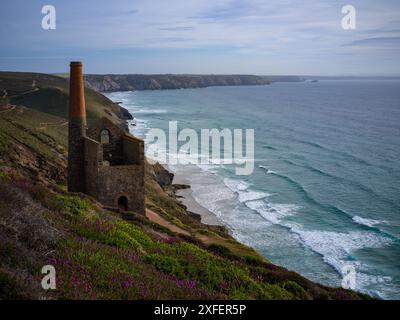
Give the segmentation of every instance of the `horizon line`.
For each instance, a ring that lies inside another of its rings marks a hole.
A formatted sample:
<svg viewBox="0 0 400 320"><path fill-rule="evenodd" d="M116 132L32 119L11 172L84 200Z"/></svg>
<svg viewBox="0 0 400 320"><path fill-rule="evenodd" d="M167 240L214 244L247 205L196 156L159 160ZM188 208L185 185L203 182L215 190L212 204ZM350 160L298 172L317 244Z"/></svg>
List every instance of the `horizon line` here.
<svg viewBox="0 0 400 320"><path fill-rule="evenodd" d="M348 75L334 74L330 75L294 74L265 74L243 73L173 73L169 72L163 73L102 73L94 73L84 73L84 75L143 75L150 76L161 75L184 76L211 76L209 75L218 76L247 76L270 77L296 77L319 78L383 78L400 78L400 74L365 74L361 75L353 74ZM29 71L0 70L1 73L9 72L18 73L33 73L53 75L65 75L69 73L67 71L63 72L51 72Z"/></svg>

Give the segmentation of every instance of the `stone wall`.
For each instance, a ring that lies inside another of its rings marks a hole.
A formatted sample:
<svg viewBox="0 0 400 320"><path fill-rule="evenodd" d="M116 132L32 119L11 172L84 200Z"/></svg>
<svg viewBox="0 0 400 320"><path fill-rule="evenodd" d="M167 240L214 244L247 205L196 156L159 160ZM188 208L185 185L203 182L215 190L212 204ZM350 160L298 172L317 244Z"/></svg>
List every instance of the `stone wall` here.
<svg viewBox="0 0 400 320"><path fill-rule="evenodd" d="M123 130L106 118L102 118L92 127L87 131L87 135L94 140L99 141L101 140L101 131L105 130L109 131L110 140L108 144L103 144L103 160L109 162L111 166L124 164L123 149L123 144L122 137L126 134Z"/></svg>
<svg viewBox="0 0 400 320"><path fill-rule="evenodd" d="M96 122L87 132L88 138L85 138L85 159L86 193L92 196L106 206L118 208L118 199L125 196L127 200L127 208L121 209L144 214L144 141L127 134L120 128L108 119L104 118ZM101 132L108 129L109 135L109 143L101 143Z"/></svg>
<svg viewBox="0 0 400 320"><path fill-rule="evenodd" d="M128 211L132 211L140 214L144 214L144 165L126 165L124 166L104 166L99 168L99 172L98 179L99 183L98 188L98 194L97 199L106 206L114 207L118 207L118 201L119 197L124 196L128 199Z"/></svg>
<svg viewBox="0 0 400 320"><path fill-rule="evenodd" d="M85 162L85 193L94 197L97 198L98 194L98 175L99 167L102 166L102 145L98 142L91 139L87 137L84 138Z"/></svg>
<svg viewBox="0 0 400 320"><path fill-rule="evenodd" d="M143 165L144 163L144 141L129 135L124 135L123 140L123 152L124 164L129 165Z"/></svg>

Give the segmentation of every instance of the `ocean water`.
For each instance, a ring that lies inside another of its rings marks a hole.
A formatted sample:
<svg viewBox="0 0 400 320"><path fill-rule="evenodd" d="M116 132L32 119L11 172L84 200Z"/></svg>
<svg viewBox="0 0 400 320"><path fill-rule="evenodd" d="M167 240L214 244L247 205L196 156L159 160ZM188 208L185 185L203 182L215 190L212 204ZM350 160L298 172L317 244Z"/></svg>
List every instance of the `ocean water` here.
<svg viewBox="0 0 400 320"><path fill-rule="evenodd" d="M347 80L294 83L277 83L267 86L214 87L198 89L122 92L107 94L111 99L122 103L136 118L136 126L131 125L131 132L144 138L150 128L168 129L168 120L178 121L178 129L191 128L198 131L202 128L253 128L255 132L255 166L253 174L246 176L236 176L233 165L172 165L171 169L180 174L185 174L192 187L194 198L203 206L214 213L220 221L226 225L237 239L255 248L274 263L298 272L312 280L339 287L349 265L355 272L355 289L386 299L400 299L400 81Z"/></svg>

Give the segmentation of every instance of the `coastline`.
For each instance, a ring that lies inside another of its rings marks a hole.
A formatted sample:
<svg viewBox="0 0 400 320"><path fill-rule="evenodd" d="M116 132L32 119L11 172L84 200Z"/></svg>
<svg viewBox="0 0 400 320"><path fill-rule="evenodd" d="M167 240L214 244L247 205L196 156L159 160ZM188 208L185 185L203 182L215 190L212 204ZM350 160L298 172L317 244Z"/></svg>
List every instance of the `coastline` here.
<svg viewBox="0 0 400 320"><path fill-rule="evenodd" d="M194 213L193 217L198 221L205 225L214 226L212 225L230 226L234 233L229 233L239 242L255 249L265 257L270 258L265 248L269 248L276 244L274 241L272 245L266 242L275 235L275 233L266 233L264 237L259 232L248 233L243 236L240 232L234 232L237 230L243 230L236 227L238 224L252 227L256 230L262 224L257 220L268 219L256 214L252 215L247 215L239 213L239 209L235 210L233 203L219 197L219 193L222 189L222 195L224 196L229 195L228 200L232 197L228 194L233 193L235 199L241 196L243 207L245 206L244 201L252 201L254 198L252 193L254 190L250 188L244 190L240 189L236 190L236 185L231 185L227 186L224 179L223 180L224 184L214 184L214 182L210 176L212 172L205 174L197 172L197 168L183 167L175 168L174 164L170 166L162 165L169 172L174 174L174 177L171 182L170 186L176 199L184 206L189 216ZM325 251L321 251L326 247L315 247L303 249L299 247L294 248L296 255L298 251L307 250L308 255L315 259L306 261L313 261L318 259L318 263L323 266L322 270L329 269L329 272L333 273L335 277L333 281L330 280L322 283L331 287L340 286L339 280L335 280L342 275L335 269L330 271L331 265L324 260L320 264L320 255L325 256ZM272 252L272 258L279 265L283 266L307 276L314 281L318 281L317 277L310 276L310 268L307 269L302 267L298 269L294 267L294 263L290 262L289 264L282 263L282 260L276 259L276 257L280 258L286 254L281 249L278 253ZM305 239L295 238L299 235L294 233L293 238L299 239L299 242L303 241L307 241L306 246L310 241L309 237ZM135 114L135 110L138 109L139 114L143 109L133 108L131 110L132 114ZM145 117L146 121L151 121L152 114ZM224 202L227 202L227 210L221 208L224 204ZM274 207L270 210L279 210L280 208L277 204L277 209ZM276 240L277 247L279 246L281 240ZM218 217L221 217L225 223L221 223ZM244 212L254 209L247 207ZM338 243L336 247L342 248L341 243ZM305 236L310 236L315 234L305 233ZM339 241L342 233L338 232ZM213 191L216 187L218 189L218 193ZM277 237L273 239L287 239L283 237L279 238ZM280 229L276 234L281 234ZM185 185L183 188L178 185ZM141 130L139 126L139 132L143 132ZM190 188L185 188L185 186L190 186ZM255 204L255 202L251 202L251 204ZM328 279L324 275L324 279ZM264 224L268 224L269 220L268 221ZM274 226L269 229L275 228ZM159 112L157 108L156 112ZM171 192L167 192L171 195ZM233 223L237 221L239 223ZM331 234L335 236L337 234ZM265 241L265 246L263 246Z"/></svg>
<svg viewBox="0 0 400 320"><path fill-rule="evenodd" d="M178 189L175 193L177 200L181 202L185 206L189 212L199 215L201 218L201 223L206 225L217 226L222 226L226 227L216 216L216 215L204 207L196 201L192 194L192 190L189 182L185 179L185 175L180 175L179 173L174 175L174 180L173 178L172 186L177 185L187 185L189 188L182 188Z"/></svg>
<svg viewBox="0 0 400 320"><path fill-rule="evenodd" d="M167 165L159 163L150 157L146 156L147 162L153 165L157 163L170 175L174 175L172 181L170 185L174 190L174 196L180 203L186 207L186 211L200 217L200 223L211 226L222 226L226 228L226 226L217 218L215 214L204 207L193 197L193 193L189 179L187 179L187 174L177 172L173 172Z"/></svg>

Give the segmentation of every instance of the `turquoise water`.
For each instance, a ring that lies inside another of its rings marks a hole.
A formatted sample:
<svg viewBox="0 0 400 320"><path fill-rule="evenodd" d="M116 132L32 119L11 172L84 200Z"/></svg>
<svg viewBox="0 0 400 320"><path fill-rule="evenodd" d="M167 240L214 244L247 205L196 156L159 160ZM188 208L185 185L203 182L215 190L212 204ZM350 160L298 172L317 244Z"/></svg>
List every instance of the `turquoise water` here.
<svg viewBox="0 0 400 320"><path fill-rule="evenodd" d="M296 271L311 279L329 285L340 286L344 272L343 266L352 266L356 272L355 289L388 299L400 299L400 81L357 81L321 81L317 83L275 83L269 86L214 87L201 89L122 92L107 94L113 101L120 101L136 118L138 124L130 129L142 138L150 128L168 128L168 120L177 120L179 129L190 128L197 130L204 128L255 128L255 169L251 176L236 176L233 166L206 166L182 165L170 166L173 171L184 174L192 185L193 195L197 201L216 215L219 220L229 227L235 237L255 248L275 263Z"/></svg>

